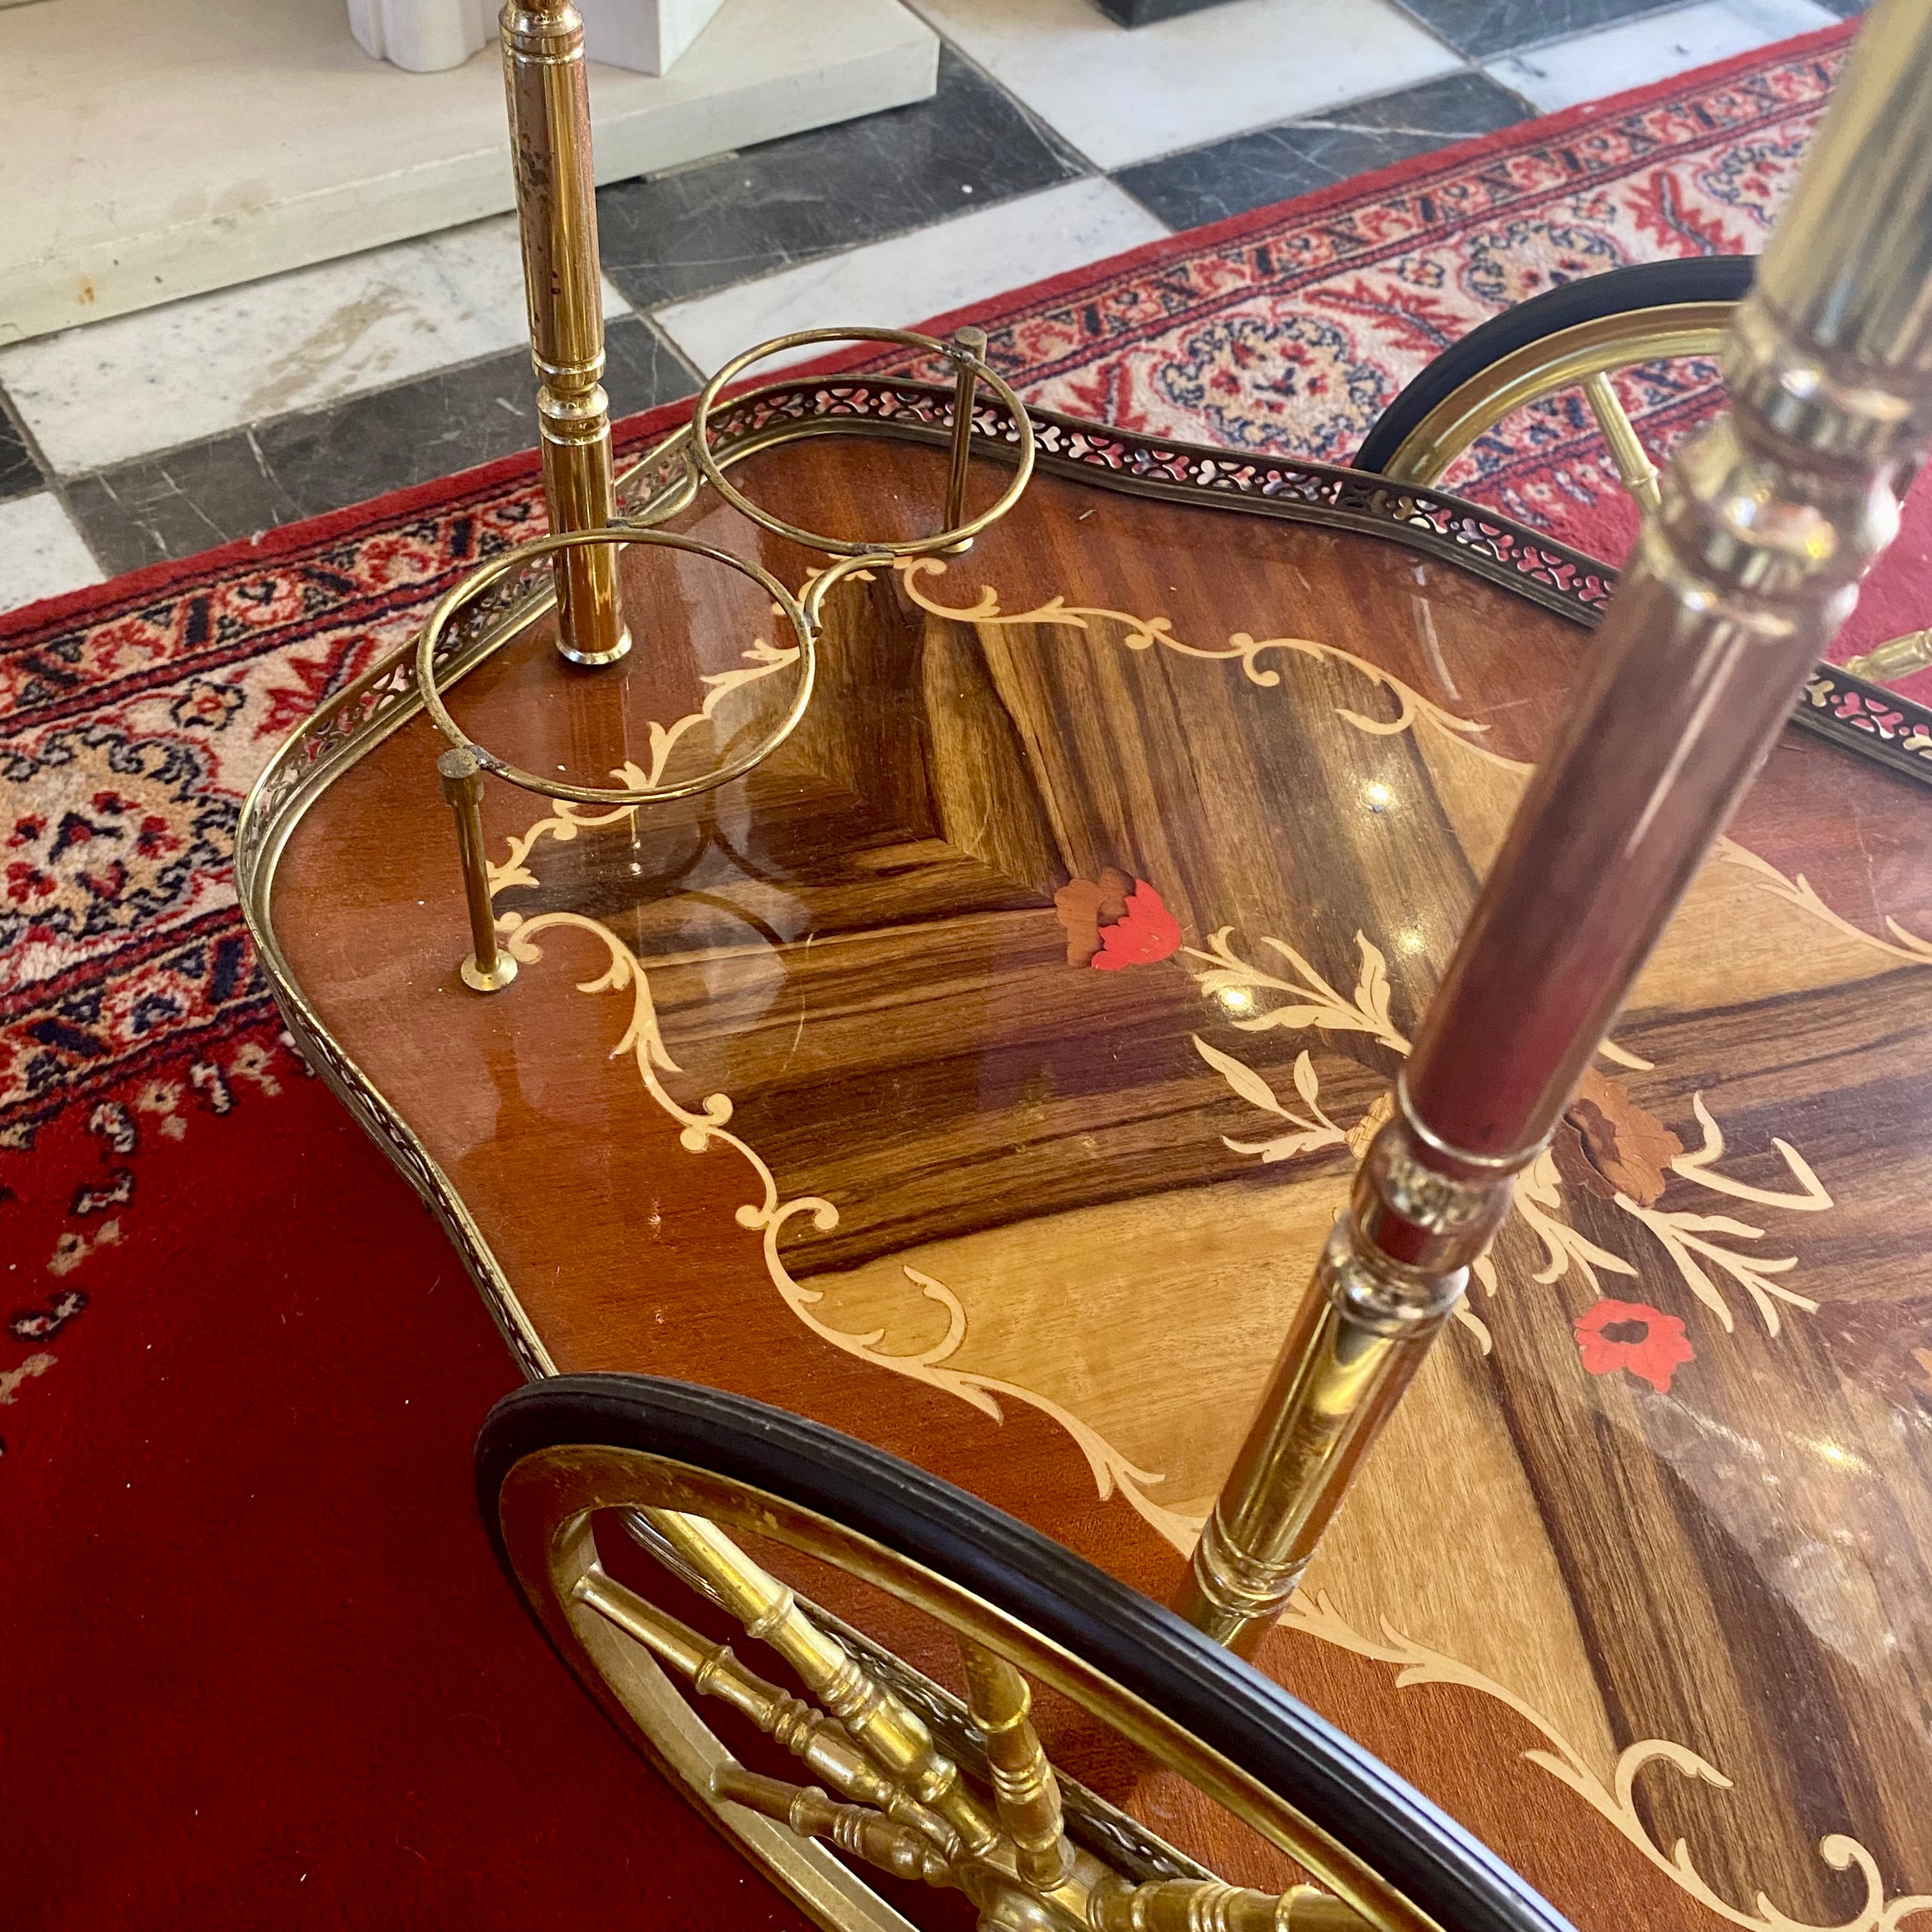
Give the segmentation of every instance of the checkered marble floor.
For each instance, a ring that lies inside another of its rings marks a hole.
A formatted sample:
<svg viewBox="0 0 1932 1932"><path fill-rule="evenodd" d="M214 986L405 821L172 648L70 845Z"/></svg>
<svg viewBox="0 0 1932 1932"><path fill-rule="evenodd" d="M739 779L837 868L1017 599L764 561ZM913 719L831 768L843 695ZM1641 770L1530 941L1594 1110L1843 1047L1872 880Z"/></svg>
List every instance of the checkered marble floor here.
<svg viewBox="0 0 1932 1932"><path fill-rule="evenodd" d="M931 100L604 188L599 198L614 414L683 397L732 352L779 330L854 320L900 326L1186 229L1310 190L1468 136L1750 50L1862 10L1857 0L1238 0L1128 32L1084 0L909 0L944 38L937 93ZM0 610L531 447L536 435L514 221L507 216L0 350Z"/></svg>

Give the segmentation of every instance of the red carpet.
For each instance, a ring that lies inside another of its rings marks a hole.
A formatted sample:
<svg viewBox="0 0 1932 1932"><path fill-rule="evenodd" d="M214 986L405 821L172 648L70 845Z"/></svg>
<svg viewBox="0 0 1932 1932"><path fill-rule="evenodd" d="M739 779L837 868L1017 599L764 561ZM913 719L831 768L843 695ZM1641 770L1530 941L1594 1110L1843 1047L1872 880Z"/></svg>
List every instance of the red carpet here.
<svg viewBox="0 0 1932 1932"><path fill-rule="evenodd" d="M274 743L313 704L407 632L481 551L536 532L532 463L487 469L18 613L0 626L0 1256L8 1333L0 1339L0 1817L6 1825L4 1922L25 1928L444 1928L802 1924L623 1748L550 1656L493 1567L468 1490L470 1440L516 1372L456 1262L413 1197L284 1046L236 914L226 860L240 796ZM1756 249L1816 116L1849 26L1187 236L980 308L997 361L1036 401L1195 440L1344 458L1406 376L1476 320L1558 280L1656 255ZM1628 535L1622 496L1582 449L1582 422L1556 407L1474 464L1465 488L1601 551ZM1860 644L1925 622L1928 517L1919 514L1852 633ZM1666 442L1710 406L1709 375L1631 386L1654 438ZM665 423L627 425L633 448Z"/></svg>

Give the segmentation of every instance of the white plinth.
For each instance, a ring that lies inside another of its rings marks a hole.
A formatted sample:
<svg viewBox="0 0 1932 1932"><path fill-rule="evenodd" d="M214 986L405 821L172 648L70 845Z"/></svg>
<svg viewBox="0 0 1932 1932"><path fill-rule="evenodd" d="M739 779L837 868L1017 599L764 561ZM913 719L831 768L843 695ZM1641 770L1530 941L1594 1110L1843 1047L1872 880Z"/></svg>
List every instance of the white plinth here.
<svg viewBox="0 0 1932 1932"><path fill-rule="evenodd" d="M510 208L512 205L500 60L493 46L444 74L410 74L364 55L351 37L341 0L58 0L58 4L0 8L0 170L8 218L0 223L0 341L16 340L331 258ZM935 82L937 38L895 0L730 0L670 73L659 78L593 64L590 80L599 180L620 179L927 97Z"/></svg>
<svg viewBox="0 0 1932 1932"><path fill-rule="evenodd" d="M586 50L600 61L650 74L665 74L687 51L720 10L721 0L580 0L579 10L584 21Z"/></svg>

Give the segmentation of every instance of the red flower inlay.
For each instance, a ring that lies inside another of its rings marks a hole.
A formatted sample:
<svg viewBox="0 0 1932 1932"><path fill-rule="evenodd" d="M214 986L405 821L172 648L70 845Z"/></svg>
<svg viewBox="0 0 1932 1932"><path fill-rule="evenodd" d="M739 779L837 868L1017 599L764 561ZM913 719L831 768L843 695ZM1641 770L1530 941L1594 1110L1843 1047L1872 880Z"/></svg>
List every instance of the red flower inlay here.
<svg viewBox="0 0 1932 1932"><path fill-rule="evenodd" d="M1068 964L1109 970L1165 959L1179 950L1181 936L1179 925L1153 886L1113 867L1106 867L1097 881L1075 878L1054 894L1056 916L1068 933Z"/></svg>
<svg viewBox="0 0 1932 1932"><path fill-rule="evenodd" d="M1154 887L1144 881L1137 881L1134 890L1127 897L1124 915L1118 922L1100 928L1100 949L1090 962L1096 970L1116 970L1134 964L1155 962L1170 957L1180 947L1181 935L1178 922L1165 905Z"/></svg>
<svg viewBox="0 0 1932 1932"><path fill-rule="evenodd" d="M1646 1305L1606 1299L1600 1300L1574 1322L1574 1331L1586 1370L1598 1376L1624 1370L1650 1382L1660 1393L1668 1393L1676 1367L1695 1359L1695 1352L1688 1340L1684 1322Z"/></svg>

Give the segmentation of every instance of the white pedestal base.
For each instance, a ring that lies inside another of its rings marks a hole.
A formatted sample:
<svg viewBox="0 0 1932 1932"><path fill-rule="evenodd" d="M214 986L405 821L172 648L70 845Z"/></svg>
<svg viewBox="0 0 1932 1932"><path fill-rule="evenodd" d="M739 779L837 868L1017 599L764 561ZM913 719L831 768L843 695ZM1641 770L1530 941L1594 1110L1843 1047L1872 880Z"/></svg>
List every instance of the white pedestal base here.
<svg viewBox="0 0 1932 1932"><path fill-rule="evenodd" d="M346 0L351 32L366 53L412 72L439 71L460 64L495 36L498 10L494 0ZM593 60L654 76L664 74L719 11L724 0L579 0L588 53Z"/></svg>
<svg viewBox="0 0 1932 1932"><path fill-rule="evenodd" d="M13 340L235 284L508 210L513 206L500 63L493 46L445 73L410 74L364 56L351 38L340 0L58 0L58 4L0 8L0 181L6 182L8 220L0 223L0 341ZM894 0L726 0L717 17L662 78L592 64L591 90L598 179L614 181L928 97L935 84L937 37Z"/></svg>
<svg viewBox="0 0 1932 1932"><path fill-rule="evenodd" d="M349 22L353 37L365 53L410 72L432 73L459 66L488 43L496 29L490 0L346 0Z"/></svg>

